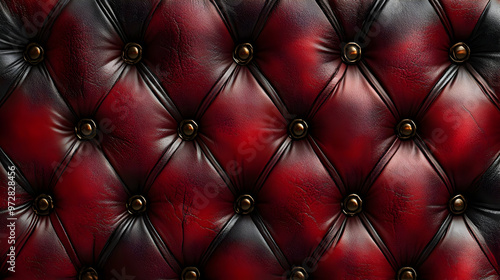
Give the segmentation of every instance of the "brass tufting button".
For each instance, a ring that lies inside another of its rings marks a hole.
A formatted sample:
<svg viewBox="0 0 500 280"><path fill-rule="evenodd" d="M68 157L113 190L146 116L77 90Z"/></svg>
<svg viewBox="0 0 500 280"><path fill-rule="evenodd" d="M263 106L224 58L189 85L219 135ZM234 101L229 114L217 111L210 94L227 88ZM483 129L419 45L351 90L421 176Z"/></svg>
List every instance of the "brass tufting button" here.
<svg viewBox="0 0 500 280"><path fill-rule="evenodd" d="M417 274L415 270L413 268L409 267L403 267L398 271L398 275L397 280L413 280L417 279Z"/></svg>
<svg viewBox="0 0 500 280"><path fill-rule="evenodd" d="M200 279L200 274L199 270L195 267L187 267L183 270L182 275L182 280L196 280Z"/></svg>
<svg viewBox="0 0 500 280"><path fill-rule="evenodd" d="M362 208L362 201L360 197L358 195L354 194L349 194L344 200L342 204L343 211L346 215L353 216L358 213L361 212Z"/></svg>
<svg viewBox="0 0 500 280"><path fill-rule="evenodd" d="M44 57L44 51L42 47L39 44L35 43L30 43L26 48L24 52L24 59L31 64L35 65L42 61Z"/></svg>
<svg viewBox="0 0 500 280"><path fill-rule="evenodd" d="M85 136L88 136L92 134L93 132L93 128L91 124L89 123L85 123L80 127L81 129L81 134Z"/></svg>
<svg viewBox="0 0 500 280"><path fill-rule="evenodd" d="M135 43L127 43L124 48L122 52L122 58L126 63L131 64L135 64L139 62L141 60L142 56L142 48L139 44Z"/></svg>
<svg viewBox="0 0 500 280"><path fill-rule="evenodd" d="M467 203L464 196L459 194L450 199L449 204L450 211L454 214L460 214L464 213L467 207Z"/></svg>
<svg viewBox="0 0 500 280"><path fill-rule="evenodd" d="M248 214L252 212L254 208L255 203L253 198L249 195L241 195L236 201L234 207L236 213L241 214Z"/></svg>
<svg viewBox="0 0 500 280"><path fill-rule="evenodd" d="M91 119L84 119L80 120L75 128L75 131L78 138L82 140L89 140L95 137L97 133L97 128L95 122Z"/></svg>
<svg viewBox="0 0 500 280"><path fill-rule="evenodd" d="M138 214L144 212L146 209L146 204L147 204L146 200L143 196L139 195L134 195L128 199L126 206L127 207L127 211L131 214Z"/></svg>
<svg viewBox="0 0 500 280"><path fill-rule="evenodd" d="M244 43L237 46L234 51L233 56L234 61L240 65L245 65L249 63L252 60L253 56L253 46L248 43Z"/></svg>
<svg viewBox="0 0 500 280"><path fill-rule="evenodd" d="M451 60L455 62L460 63L465 62L470 56L470 50L468 46L464 43L463 42L459 42L452 46L450 49L449 55Z"/></svg>
<svg viewBox="0 0 500 280"><path fill-rule="evenodd" d="M342 59L347 63L354 63L358 62L361 58L361 48L357 43L353 42L349 42L344 46L343 51Z"/></svg>
<svg viewBox="0 0 500 280"><path fill-rule="evenodd" d="M98 280L98 275L95 269L91 267L86 267L81 270L79 274L79 280Z"/></svg>
<svg viewBox="0 0 500 280"><path fill-rule="evenodd" d="M37 215L41 215L41 216L50 214L51 210L54 208L53 201L50 195L42 194L35 199L33 203L32 208Z"/></svg>
<svg viewBox="0 0 500 280"><path fill-rule="evenodd" d="M308 129L308 126L306 122L302 119L295 119L290 123L289 128L289 134L292 139L296 139L297 140L306 137Z"/></svg>
<svg viewBox="0 0 500 280"><path fill-rule="evenodd" d="M412 137L416 134L416 125L412 120L408 119L404 119L397 125L396 130L397 134L400 139L408 139Z"/></svg>
<svg viewBox="0 0 500 280"><path fill-rule="evenodd" d="M308 275L304 268L300 267L294 267L291 272L290 275L289 279L292 280L304 280L308 279Z"/></svg>
<svg viewBox="0 0 500 280"><path fill-rule="evenodd" d="M188 140L186 141L193 140L197 135L198 127L197 123L193 120L182 120L178 128L178 133L180 137L184 140Z"/></svg>

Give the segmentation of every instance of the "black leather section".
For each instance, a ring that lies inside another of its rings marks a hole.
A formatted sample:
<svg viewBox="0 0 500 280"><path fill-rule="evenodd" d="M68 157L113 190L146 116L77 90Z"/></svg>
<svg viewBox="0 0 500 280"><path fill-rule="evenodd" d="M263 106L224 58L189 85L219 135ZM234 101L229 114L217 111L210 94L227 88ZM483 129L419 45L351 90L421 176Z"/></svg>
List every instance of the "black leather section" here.
<svg viewBox="0 0 500 280"><path fill-rule="evenodd" d="M498 63L500 59L500 25L496 23L500 20L500 3L497 1L490 1L481 18L481 20L476 27L470 40L468 43L471 50L470 64L474 67L495 90L500 89L500 79L498 79L498 75L500 72L500 67Z"/></svg>
<svg viewBox="0 0 500 280"><path fill-rule="evenodd" d="M150 20L161 0L124 1L120 0L99 0L98 2L107 15L109 20L118 25L114 27L118 29L120 34L125 42L136 42L140 43Z"/></svg>
<svg viewBox="0 0 500 280"><path fill-rule="evenodd" d="M498 202L500 199L500 155L485 173L479 182L477 190L468 200L473 202L468 208L466 215L474 224L479 230L492 252L500 252L500 240L499 236L500 230L500 205ZM500 258L500 254L498 253L494 255L498 261Z"/></svg>

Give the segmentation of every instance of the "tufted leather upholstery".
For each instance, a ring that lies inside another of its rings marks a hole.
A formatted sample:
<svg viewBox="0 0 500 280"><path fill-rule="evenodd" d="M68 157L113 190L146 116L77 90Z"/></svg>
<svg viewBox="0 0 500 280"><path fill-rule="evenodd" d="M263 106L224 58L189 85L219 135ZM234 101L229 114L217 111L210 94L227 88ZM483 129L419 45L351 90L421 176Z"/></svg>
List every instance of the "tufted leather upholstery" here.
<svg viewBox="0 0 500 280"><path fill-rule="evenodd" d="M249 279L500 279L500 2L496 0L368 0L364 1L334 0L0 0L0 97L1 279ZM8 223L10 217L17 218L15 234L15 273L9 271ZM8 181L15 180L15 209L10 216L7 201Z"/></svg>

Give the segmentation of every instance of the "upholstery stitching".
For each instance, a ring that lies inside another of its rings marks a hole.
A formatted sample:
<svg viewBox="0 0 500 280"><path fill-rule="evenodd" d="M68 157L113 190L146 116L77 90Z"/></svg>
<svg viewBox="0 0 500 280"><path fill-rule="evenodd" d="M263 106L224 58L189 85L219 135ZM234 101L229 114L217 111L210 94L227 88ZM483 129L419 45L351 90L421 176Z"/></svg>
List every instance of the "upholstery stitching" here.
<svg viewBox="0 0 500 280"><path fill-rule="evenodd" d="M46 75L51 85L55 90L55 94L63 100L63 101L71 113L72 113L73 117L77 118L79 116L78 115L69 101L63 96L61 92L50 73L49 68L54 72L51 65L48 62L43 64L42 69L44 69L43 73Z"/></svg>
<svg viewBox="0 0 500 280"><path fill-rule="evenodd" d="M263 73L259 68L257 64L249 64L248 68L250 72L262 89L273 103L276 107L282 116L287 120L294 118L294 115L291 115L286 106L286 105L278 93Z"/></svg>
<svg viewBox="0 0 500 280"><path fill-rule="evenodd" d="M276 6L279 1L280 0L267 0L263 8L260 13L257 21L252 32L252 40L256 41L258 37L262 31Z"/></svg>
<svg viewBox="0 0 500 280"><path fill-rule="evenodd" d="M97 261L97 265L99 268L103 268L105 264L108 260L111 254L113 253L114 249L122 239L126 232L130 232L128 229L136 218L128 216L124 219L115 229L106 242L102 249L100 253Z"/></svg>
<svg viewBox="0 0 500 280"><path fill-rule="evenodd" d="M398 270L400 265L399 265L394 256L390 251L387 246L377 232L369 220L365 213L361 213L359 216L362 223L365 228L379 248L389 263L393 268L396 272Z"/></svg>
<svg viewBox="0 0 500 280"><path fill-rule="evenodd" d="M169 266L175 271L181 271L180 264L180 263L175 257L166 244L159 235L151 221L147 215L144 216L144 221L147 230L151 236L156 246L164 259Z"/></svg>
<svg viewBox="0 0 500 280"><path fill-rule="evenodd" d="M18 167L10 158L0 146L0 162L4 169L7 170L9 166L15 166L16 174L16 180L19 185L29 194L34 197L36 193L24 175L22 171ZM5 211L1 211L0 213L2 213ZM7 209L4 210L7 211Z"/></svg>
<svg viewBox="0 0 500 280"><path fill-rule="evenodd" d="M123 74L127 68L123 65L121 65L120 68L122 68L118 76L111 87L110 88L105 94L100 97L96 104L96 106L92 111L92 112L91 116L95 116L95 115L104 101L109 95L113 90L117 84L121 79Z"/></svg>
<svg viewBox="0 0 500 280"><path fill-rule="evenodd" d="M29 224L25 232L20 234L20 237L16 238L16 244L21 244L20 246L16 246L17 254L21 254L22 253L25 246L32 235L33 234L40 219L41 218L37 215L33 215L32 213L33 218L31 219L26 219L29 220ZM6 251L3 255L5 261L2 261L2 263L0 267L0 271L4 271L7 266L7 256L6 256L8 251ZM31 204L32 203L28 202L27 203L20 207L19 211L23 210L30 211L31 209ZM25 212L24 214L29 216L31 214L29 214ZM19 216L21 216L20 213Z"/></svg>
<svg viewBox="0 0 500 280"><path fill-rule="evenodd" d="M457 75L460 67L454 64L450 64L450 66L445 70L443 74L438 80L433 87L424 100L421 104L417 112L416 117L418 120L424 117L424 116L428 111L431 106L434 102L442 93L445 88L455 79Z"/></svg>
<svg viewBox="0 0 500 280"><path fill-rule="evenodd" d="M427 259L431 254L435 248L445 237L449 230L451 224L453 220L453 216L449 213L443 222L440 227L420 254L417 259L416 263L416 267L420 267Z"/></svg>
<svg viewBox="0 0 500 280"><path fill-rule="evenodd" d="M342 195L346 195L346 188L342 179L336 169L323 152L319 146L311 136L309 136L308 139L311 146L316 155L319 159L324 167L327 171L332 179L334 183L337 187Z"/></svg>
<svg viewBox="0 0 500 280"><path fill-rule="evenodd" d="M360 193L367 193L375 182L380 176L387 165L399 149L401 145L401 141L397 138L395 138L391 145L384 153L380 158L368 175L361 189Z"/></svg>
<svg viewBox="0 0 500 280"><path fill-rule="evenodd" d="M196 139L196 140L198 144L209 161L216 170L219 175L223 180L232 193L232 194L236 196L238 192L237 191L231 179L218 162L214 155L211 152L207 145L200 139Z"/></svg>
<svg viewBox="0 0 500 280"><path fill-rule="evenodd" d="M290 262L288 260L281 250L269 231L262 218L258 212L256 214L251 216L252 219L260 233L264 239L267 245L273 253L280 265L285 271L291 268Z"/></svg>
<svg viewBox="0 0 500 280"><path fill-rule="evenodd" d="M366 65L363 61L359 64L359 68L358 68L367 81L379 96L384 103L387 107L395 119L400 119L400 114L392 99L390 97L387 92L372 72L367 64Z"/></svg>
<svg viewBox="0 0 500 280"><path fill-rule="evenodd" d="M231 23L227 17L226 13L224 13L220 6L217 4L216 0L210 0L210 1L214 6L218 13L220 17L230 34L234 42L237 42L237 40L239 37L237 33L236 29L234 29Z"/></svg>
<svg viewBox="0 0 500 280"><path fill-rule="evenodd" d="M0 109L4 105L7 100L11 95L19 86L26 78L31 70L31 68L24 62L23 58L18 59L18 63L20 66L19 72L13 80L13 81L9 87L9 88L3 97L0 97Z"/></svg>
<svg viewBox="0 0 500 280"><path fill-rule="evenodd" d="M200 265L204 267L207 263L210 258L223 240L224 240L236 223L237 223L241 216L237 214L233 214L230 219L226 222L217 235L212 241L206 250L202 255Z"/></svg>
<svg viewBox="0 0 500 280"><path fill-rule="evenodd" d="M454 32L453 27L444 9L439 0L429 0L430 3L434 9L447 33L450 39L451 40L454 36Z"/></svg>
<svg viewBox="0 0 500 280"><path fill-rule="evenodd" d="M235 65L237 64L233 63L227 67L210 90L208 94L206 94L197 109L195 115L195 119L197 120L201 119L206 112L210 106L224 89L231 79L237 76L240 68Z"/></svg>
<svg viewBox="0 0 500 280"><path fill-rule="evenodd" d="M139 71L145 83L158 100L163 106L170 115L179 123L183 118L179 110L173 101L169 96L166 91L161 85L157 78L149 69L145 64L139 63L138 68L142 71Z"/></svg>
<svg viewBox="0 0 500 280"><path fill-rule="evenodd" d="M307 116L307 119L312 119L319 110L326 102L330 98L334 95L340 83L344 79L347 72L348 67L344 63L340 63L331 77L329 81L322 90L316 97ZM342 72L341 72L340 68L344 68Z"/></svg>
<svg viewBox="0 0 500 280"><path fill-rule="evenodd" d="M81 143L77 140L75 139L68 150L66 152L61 162L58 163L57 166L53 166L54 170L51 175L49 180L48 187L51 190L53 190L59 181L60 178L64 173L67 167L68 167L72 160L75 155L80 148L81 147Z"/></svg>
<svg viewBox="0 0 500 280"><path fill-rule="evenodd" d="M37 35L37 39L41 40L42 42L46 42L48 38L49 34L48 33L51 29L54 23L62 12L66 6L71 0L59 0L57 3L49 13L46 18L38 34Z"/></svg>
<svg viewBox="0 0 500 280"><path fill-rule="evenodd" d="M102 147L102 145L95 145L96 148L103 156L104 157L111 168L112 172L116 175L116 177L120 182L125 192L130 196L131 194L131 190L129 187L121 177L111 162L108 156Z"/></svg>
<svg viewBox="0 0 500 280"><path fill-rule="evenodd" d="M488 13L492 4L490 3L493 1L489 0L484 9L473 30L469 39L472 40L477 36L481 26L485 20L486 16Z"/></svg>
<svg viewBox="0 0 500 280"><path fill-rule="evenodd" d="M128 42L127 36L126 35L121 25L109 3L104 3L103 1L105 0L96 0L98 6L100 10L104 15L104 16L113 27L114 29L122 40L124 42Z"/></svg>
<svg viewBox="0 0 500 280"><path fill-rule="evenodd" d="M260 192L268 178L268 177L271 172L281 159L282 157L288 149L291 149L292 143L292 141L290 137L286 137L284 141L280 144L278 148L275 152L271 158L267 163L260 175L259 175L255 185L255 188L256 192Z"/></svg>
<svg viewBox="0 0 500 280"><path fill-rule="evenodd" d="M56 235L70 260L73 264L78 272L81 267L81 261L72 243L62 222L57 214L57 209L50 217L50 221Z"/></svg>
<svg viewBox="0 0 500 280"><path fill-rule="evenodd" d="M327 4L325 0L316 0L317 3L332 26L337 35L340 39L341 42L345 41L345 33L342 26L339 21L337 16L335 14L328 3Z"/></svg>
<svg viewBox="0 0 500 280"><path fill-rule="evenodd" d="M417 146L421 151L427 159L430 164L444 183L450 195L454 193L454 186L452 185L449 177L445 171L434 156L432 154L426 144L421 138L418 134L414 139L414 141Z"/></svg>
<svg viewBox="0 0 500 280"><path fill-rule="evenodd" d="M150 12L147 19L146 20L143 24L141 30L141 38L144 38L151 22L161 3L162 5L163 1L164 0L159 0L157 4L155 6Z"/></svg>
<svg viewBox="0 0 500 280"><path fill-rule="evenodd" d="M467 216L463 216L464 222L469 232L477 243L487 259L495 271L500 275L500 270L496 261L494 261L494 258L489 248L481 234L474 224L470 220Z"/></svg>
<svg viewBox="0 0 500 280"><path fill-rule="evenodd" d="M373 5L372 8L368 14L368 16L365 20L362 27L361 31L362 33L362 40L364 43L369 30L374 22L376 21L378 17L381 13L387 1L388 0L376 0Z"/></svg>
<svg viewBox="0 0 500 280"><path fill-rule="evenodd" d="M315 261L312 265L314 268L328 250L334 250L343 234L345 229L348 218L339 213L336 218L335 216L331 226L325 234L318 245L311 254L310 257Z"/></svg>
<svg viewBox="0 0 500 280"><path fill-rule="evenodd" d="M468 64L466 64L466 68L469 73L473 78L482 91L498 110L500 110L500 103L499 99L495 96L494 92L488 84L484 79L476 70L472 65Z"/></svg>
<svg viewBox="0 0 500 280"><path fill-rule="evenodd" d="M177 136L175 140L166 148L146 177L146 181L144 185L143 192L145 193L149 191L156 180L168 163L172 158L181 145L182 139Z"/></svg>

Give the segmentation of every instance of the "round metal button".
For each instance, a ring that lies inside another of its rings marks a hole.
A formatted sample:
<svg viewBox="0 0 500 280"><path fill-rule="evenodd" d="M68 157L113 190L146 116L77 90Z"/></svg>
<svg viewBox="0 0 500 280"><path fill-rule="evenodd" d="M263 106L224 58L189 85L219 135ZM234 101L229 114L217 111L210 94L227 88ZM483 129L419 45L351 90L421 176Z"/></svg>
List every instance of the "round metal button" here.
<svg viewBox="0 0 500 280"><path fill-rule="evenodd" d="M39 46L35 44L29 47L27 51L28 58L31 60L36 60L40 58L42 54L42 48Z"/></svg>
<svg viewBox="0 0 500 280"><path fill-rule="evenodd" d="M140 53L140 51L138 47L136 46L131 46L127 51L127 57L133 60L137 59L139 57Z"/></svg>
<svg viewBox="0 0 500 280"><path fill-rule="evenodd" d="M345 62L350 64L358 62L361 58L361 48L357 43L353 42L349 42L345 46L344 45L342 58Z"/></svg>
<svg viewBox="0 0 500 280"><path fill-rule="evenodd" d="M193 120L183 120L179 125L178 132L179 136L184 140L185 140L189 141L194 139L197 135L198 127L197 123Z"/></svg>
<svg viewBox="0 0 500 280"><path fill-rule="evenodd" d="M84 123L81 127L81 131L82 135L87 136L91 135L93 132L93 128L91 124L89 123Z"/></svg>
<svg viewBox="0 0 500 280"><path fill-rule="evenodd" d="M291 272L290 275L289 279L292 280L305 280L308 278L308 274L304 268L300 267L294 267Z"/></svg>
<svg viewBox="0 0 500 280"><path fill-rule="evenodd" d="M42 47L39 44L35 43L30 43L26 48L24 52L24 59L31 64L35 65L42 61L44 57L44 51Z"/></svg>
<svg viewBox="0 0 500 280"><path fill-rule="evenodd" d="M408 139L412 137L416 134L416 125L412 120L408 119L404 119L397 125L396 130L397 134L400 139Z"/></svg>
<svg viewBox="0 0 500 280"><path fill-rule="evenodd" d="M252 60L253 56L253 46L248 43L244 43L237 46L236 47L234 51L233 56L234 61L240 65L245 65L249 63Z"/></svg>
<svg viewBox="0 0 500 280"><path fill-rule="evenodd" d="M458 63L462 63L466 61L470 56L470 49L465 43L461 42L454 44L450 49L449 55L451 60Z"/></svg>
<svg viewBox="0 0 500 280"><path fill-rule="evenodd" d="M142 56L142 48L139 44L131 42L126 44L122 52L122 58L126 63L131 64L135 64L139 62L141 60Z"/></svg>
<svg viewBox="0 0 500 280"><path fill-rule="evenodd" d="M464 196L462 195L456 195L449 201L449 205L450 211L454 214L460 214L464 213L467 207L467 203Z"/></svg>
<svg viewBox="0 0 500 280"><path fill-rule="evenodd" d="M47 198L43 198L39 200L37 204L37 208L41 211L45 211L49 209L50 204L48 199Z"/></svg>
<svg viewBox="0 0 500 280"><path fill-rule="evenodd" d="M87 267L82 269L79 274L79 280L98 280L98 275L95 269L91 267Z"/></svg>
<svg viewBox="0 0 500 280"><path fill-rule="evenodd" d="M358 213L361 212L362 208L362 201L360 197L356 194L349 194L344 200L342 204L342 207L343 211L346 215L353 216Z"/></svg>
<svg viewBox="0 0 500 280"><path fill-rule="evenodd" d="M146 210L146 206L147 202L145 198L141 195L134 195L128 199L126 206L127 206L127 211L131 214L138 214L143 212Z"/></svg>
<svg viewBox="0 0 500 280"><path fill-rule="evenodd" d="M234 207L236 213L241 214L247 214L251 213L254 209L255 202L251 195L245 194L247 195L241 195L236 201Z"/></svg>
<svg viewBox="0 0 500 280"><path fill-rule="evenodd" d="M75 128L75 131L78 138L82 140L89 140L95 137L97 133L97 128L95 122L91 119L81 119Z"/></svg>
<svg viewBox="0 0 500 280"><path fill-rule="evenodd" d="M306 122L302 119L295 119L290 123L289 128L289 134L292 139L294 139L298 140L303 138L307 136L308 126Z"/></svg>
<svg viewBox="0 0 500 280"><path fill-rule="evenodd" d="M400 280L413 280L417 279L417 274L415 270L413 268L409 267L403 267L398 271L398 275L397 279Z"/></svg>
<svg viewBox="0 0 500 280"><path fill-rule="evenodd" d="M33 203L32 208L37 215L46 215L50 214L51 210L54 208L53 201L50 195L42 194L35 199Z"/></svg>
<svg viewBox="0 0 500 280"><path fill-rule="evenodd" d="M200 279L200 274L199 270L195 267L187 267L183 270L182 275L182 280L196 280Z"/></svg>

